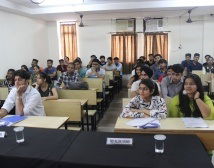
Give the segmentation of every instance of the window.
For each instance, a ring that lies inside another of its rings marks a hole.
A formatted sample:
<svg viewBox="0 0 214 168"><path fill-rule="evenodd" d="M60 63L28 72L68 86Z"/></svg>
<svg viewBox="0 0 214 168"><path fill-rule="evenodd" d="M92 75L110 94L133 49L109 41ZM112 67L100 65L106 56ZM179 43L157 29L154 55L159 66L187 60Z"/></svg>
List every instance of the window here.
<svg viewBox="0 0 214 168"><path fill-rule="evenodd" d="M66 23L61 22L60 25L60 32L61 48L61 56L68 56L71 61L72 61L77 58L78 54L77 49L77 40L76 27L76 23L72 22L70 23L66 22Z"/></svg>
<svg viewBox="0 0 214 168"><path fill-rule="evenodd" d="M166 33L146 33L144 37L144 54L147 58L148 54L161 54L163 58L164 59L168 60L168 34Z"/></svg>

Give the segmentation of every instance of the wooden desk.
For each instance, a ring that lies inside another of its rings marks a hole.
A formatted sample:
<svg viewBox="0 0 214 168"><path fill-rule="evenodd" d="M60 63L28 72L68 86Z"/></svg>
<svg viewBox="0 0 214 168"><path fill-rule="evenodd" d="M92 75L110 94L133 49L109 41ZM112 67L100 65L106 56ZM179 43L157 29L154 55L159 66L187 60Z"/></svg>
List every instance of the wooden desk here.
<svg viewBox="0 0 214 168"><path fill-rule="evenodd" d="M126 123L133 119L122 118L118 118L114 130L115 132L124 133L140 133L163 134L194 134L198 136L205 146L207 150L214 150L214 120L205 120L205 122L210 126L207 128L185 128L185 127L181 118L170 118L164 119L160 121L161 125L161 128L151 129L140 129L126 125Z"/></svg>
<svg viewBox="0 0 214 168"><path fill-rule="evenodd" d="M88 100L86 99L59 99L56 101L60 101L67 102L65 101L72 102L80 102L81 104L81 106L85 106L86 105Z"/></svg>
<svg viewBox="0 0 214 168"><path fill-rule="evenodd" d="M44 116L27 116L27 119L24 120L19 122L20 123L13 124L13 126L17 126L30 127L42 128L57 129L61 127L68 119L68 117L60 117Z"/></svg>

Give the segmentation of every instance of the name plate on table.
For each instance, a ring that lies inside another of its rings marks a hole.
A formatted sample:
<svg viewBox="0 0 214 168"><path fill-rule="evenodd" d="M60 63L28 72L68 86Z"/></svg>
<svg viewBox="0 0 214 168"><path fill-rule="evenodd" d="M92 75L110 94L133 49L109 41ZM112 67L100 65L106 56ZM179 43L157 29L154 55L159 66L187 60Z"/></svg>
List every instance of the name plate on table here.
<svg viewBox="0 0 214 168"><path fill-rule="evenodd" d="M6 132L4 131L0 131L0 138L4 138L6 134Z"/></svg>
<svg viewBox="0 0 214 168"><path fill-rule="evenodd" d="M106 145L130 145L128 146L133 145L133 138L107 138L106 143Z"/></svg>

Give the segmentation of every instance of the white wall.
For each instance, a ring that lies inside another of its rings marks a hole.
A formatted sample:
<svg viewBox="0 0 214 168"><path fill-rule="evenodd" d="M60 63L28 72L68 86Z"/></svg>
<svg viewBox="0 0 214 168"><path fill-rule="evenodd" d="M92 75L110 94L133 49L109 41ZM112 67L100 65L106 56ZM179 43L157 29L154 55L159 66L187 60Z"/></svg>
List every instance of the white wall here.
<svg viewBox="0 0 214 168"><path fill-rule="evenodd" d="M7 70L10 68L19 69L22 64L29 66L33 58L39 59L39 65L44 66L45 61L48 55L48 42L47 29L46 22L40 20L32 19L27 17L21 16L6 12L0 11L0 61L1 59L0 66L0 78L4 78Z"/></svg>
<svg viewBox="0 0 214 168"><path fill-rule="evenodd" d="M210 17L202 17L192 18L194 20L206 20L204 21L200 21L189 24L185 22L187 18L169 18L166 25L165 30L169 31L169 64L180 63L184 58L185 53L189 52L193 54L196 52L200 53L201 55L200 61L203 62L205 54L210 54L214 57L214 45L213 41L214 37L214 18ZM90 59L90 55L94 54L98 56L102 54L107 57L111 55L111 36L110 32L114 31L112 29L111 20L96 20L92 21L84 21L87 26L86 27L78 28L77 32L78 34L78 45L79 57L81 57L85 66ZM57 28L55 23L48 23L49 31L49 42L51 42L50 49L49 48L50 57L54 56L54 60L59 58L58 51L59 53L58 46L56 35ZM138 47L137 45L138 53L138 57L144 54L144 36L141 32L138 35ZM142 19L137 19L136 26L137 33L143 31L142 23ZM181 47L179 50L179 45Z"/></svg>

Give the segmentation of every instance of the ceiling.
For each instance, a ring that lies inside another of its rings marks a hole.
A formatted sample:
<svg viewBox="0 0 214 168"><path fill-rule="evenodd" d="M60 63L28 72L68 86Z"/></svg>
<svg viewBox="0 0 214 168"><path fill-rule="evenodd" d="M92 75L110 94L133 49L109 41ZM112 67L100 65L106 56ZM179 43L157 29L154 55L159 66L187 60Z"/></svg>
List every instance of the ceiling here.
<svg viewBox="0 0 214 168"><path fill-rule="evenodd" d="M149 17L170 17L187 16L187 10L194 8L192 14L193 16L214 14L214 0L84 0L83 4L72 5L62 6L42 7L38 5L34 4L29 0L0 0L0 9L3 10L28 16L32 17L36 17L44 20L51 21L66 19L76 20L79 19L79 13L84 14L84 19L100 19L123 18L134 17L138 18Z"/></svg>

